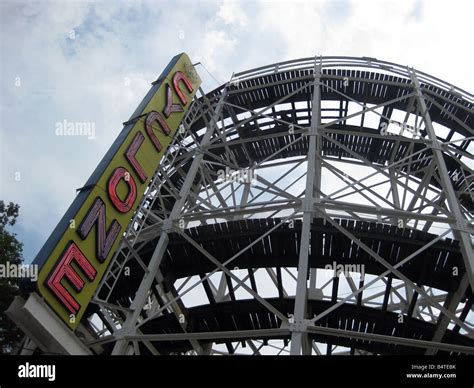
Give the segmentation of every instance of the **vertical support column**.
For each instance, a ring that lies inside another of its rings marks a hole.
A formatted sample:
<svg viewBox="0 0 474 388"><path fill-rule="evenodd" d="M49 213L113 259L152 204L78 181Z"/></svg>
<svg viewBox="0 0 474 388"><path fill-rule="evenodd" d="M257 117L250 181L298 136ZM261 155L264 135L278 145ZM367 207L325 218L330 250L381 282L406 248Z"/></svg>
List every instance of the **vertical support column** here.
<svg viewBox="0 0 474 388"><path fill-rule="evenodd" d="M243 183L243 189L241 198L239 204L236 208L237 211L240 211L242 208L242 206L246 206L248 204L248 200L250 192L251 186L250 182L247 182ZM235 220L242 220L244 219L244 215L243 213L237 215L232 218Z"/></svg>
<svg viewBox="0 0 474 388"><path fill-rule="evenodd" d="M433 157L437 165L443 191L451 213L456 222L450 225L454 236L459 242L461 251L466 269L467 274L471 288L474 292L474 258L470 234L468 231L466 221L461 211L460 206L449 176L448 171L440 144L436 136L433 126L419 82L414 69L411 69L410 74L414 85L421 114L424 121L428 137L431 143L431 148L433 153Z"/></svg>
<svg viewBox="0 0 474 388"><path fill-rule="evenodd" d="M322 63L315 58L312 110L311 126L308 133L309 139L308 159L306 183L305 196L303 203L303 217L298 268L297 285L296 289L294 315L294 322L290 328L292 332L290 355L310 354L311 350L305 323L307 306L307 292L308 264L310 243L311 227L313 216L312 208L315 197L319 199L319 193L321 182L321 138L317 142L317 138L321 119L320 114L320 87L321 67Z"/></svg>
<svg viewBox="0 0 474 388"><path fill-rule="evenodd" d="M204 155L202 152L197 152L195 157L188 172L184 183L179 193L179 197L175 203L169 217L163 223L163 231L155 248L148 266L148 272L144 275L134 299L131 305L131 311L127 316L122 328L119 332L119 336L136 334L135 326L142 309L147 300L148 293L153 284L153 280L158 272L161 262L169 241L169 234L172 228L172 224L179 219L180 213L186 201L193 184L197 172L201 166ZM227 93L227 88L223 92L217 105L213 116L200 145L204 146L208 144L214 131L217 122L216 118L220 115ZM127 353L128 341L119 338L114 347L112 354L116 355Z"/></svg>
<svg viewBox="0 0 474 388"><path fill-rule="evenodd" d="M401 204L399 196L397 181L396 176L396 171L394 167L393 166L389 168L389 172L391 189L393 203L396 209L401 209ZM398 219L394 216L391 221L393 225L398 226ZM404 218L403 223L404 226L406 221L406 220Z"/></svg>

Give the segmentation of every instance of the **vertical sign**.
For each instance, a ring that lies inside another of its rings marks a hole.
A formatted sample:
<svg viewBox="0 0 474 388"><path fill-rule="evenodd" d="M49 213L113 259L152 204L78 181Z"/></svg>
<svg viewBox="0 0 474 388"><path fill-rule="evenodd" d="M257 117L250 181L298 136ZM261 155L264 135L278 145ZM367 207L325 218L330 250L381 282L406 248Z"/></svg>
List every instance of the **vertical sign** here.
<svg viewBox="0 0 474 388"><path fill-rule="evenodd" d="M130 221L149 183L192 101L201 81L187 55L183 53L173 59L150 90L92 175L36 257L34 263L41 266L38 277L37 289L40 294L70 329L75 330L101 279L105 272L126 228Z"/></svg>

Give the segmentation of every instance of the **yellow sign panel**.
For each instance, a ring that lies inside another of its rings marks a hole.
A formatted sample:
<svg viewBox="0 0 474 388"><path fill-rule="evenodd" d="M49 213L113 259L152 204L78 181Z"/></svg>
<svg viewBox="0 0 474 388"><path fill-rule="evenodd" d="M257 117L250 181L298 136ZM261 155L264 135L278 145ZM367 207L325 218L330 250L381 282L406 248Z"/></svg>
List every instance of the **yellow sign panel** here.
<svg viewBox="0 0 474 388"><path fill-rule="evenodd" d="M160 160L171 142L201 82L187 55L183 53L173 59L147 95L97 168L38 255L33 263L42 265L38 275L37 288L40 294L64 322L73 330L77 327L86 308L93 296L143 195L147 186L158 167Z"/></svg>

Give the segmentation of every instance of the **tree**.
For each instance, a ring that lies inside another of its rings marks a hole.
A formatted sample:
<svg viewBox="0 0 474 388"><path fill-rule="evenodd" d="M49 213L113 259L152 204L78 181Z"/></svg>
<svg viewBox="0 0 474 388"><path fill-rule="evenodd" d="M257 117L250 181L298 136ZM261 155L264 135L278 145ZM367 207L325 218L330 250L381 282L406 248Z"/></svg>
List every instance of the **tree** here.
<svg viewBox="0 0 474 388"><path fill-rule="evenodd" d="M15 344L21 339L23 335L20 329L6 316L5 312L15 297L20 292L19 288L20 278L0 277L0 353L9 353ZM23 261L22 256L23 244L17 240L16 234L8 231L6 227L15 225L19 212L20 206L11 202L7 205L0 199L0 266L6 266L8 261L10 264L21 265Z"/></svg>

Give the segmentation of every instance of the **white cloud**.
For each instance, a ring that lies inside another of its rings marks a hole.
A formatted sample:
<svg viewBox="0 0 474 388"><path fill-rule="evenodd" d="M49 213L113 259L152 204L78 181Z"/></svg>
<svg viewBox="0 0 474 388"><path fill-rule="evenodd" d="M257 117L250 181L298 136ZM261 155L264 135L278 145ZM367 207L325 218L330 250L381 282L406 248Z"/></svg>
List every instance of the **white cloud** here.
<svg viewBox="0 0 474 388"><path fill-rule="evenodd" d="M245 3L239 2L235 0L225 0L221 5L217 13L217 17L223 20L227 24L236 24L239 26L246 26L248 19L244 11Z"/></svg>
<svg viewBox="0 0 474 388"><path fill-rule="evenodd" d="M469 65L472 61L473 54L469 47L469 38L472 34L470 19L473 9L472 2L464 1L455 2L456 6L447 6L445 2L434 0L422 2L415 0L389 1L337 1L289 2L267 1L263 3L259 19L264 26L275 30L274 42L287 46L286 55L288 59L318 55L368 56L414 67L469 91L473 89L474 82ZM343 18L338 19L335 14L328 11L330 4L339 3L340 7L332 6L333 11L341 13L344 9L348 14Z"/></svg>
<svg viewBox="0 0 474 388"><path fill-rule="evenodd" d="M201 53L202 60L206 67L212 72L221 71L219 57L232 54L232 52L235 47L237 42L235 37L230 37L225 31L219 30L211 30L205 33L204 40L202 44L202 55Z"/></svg>

